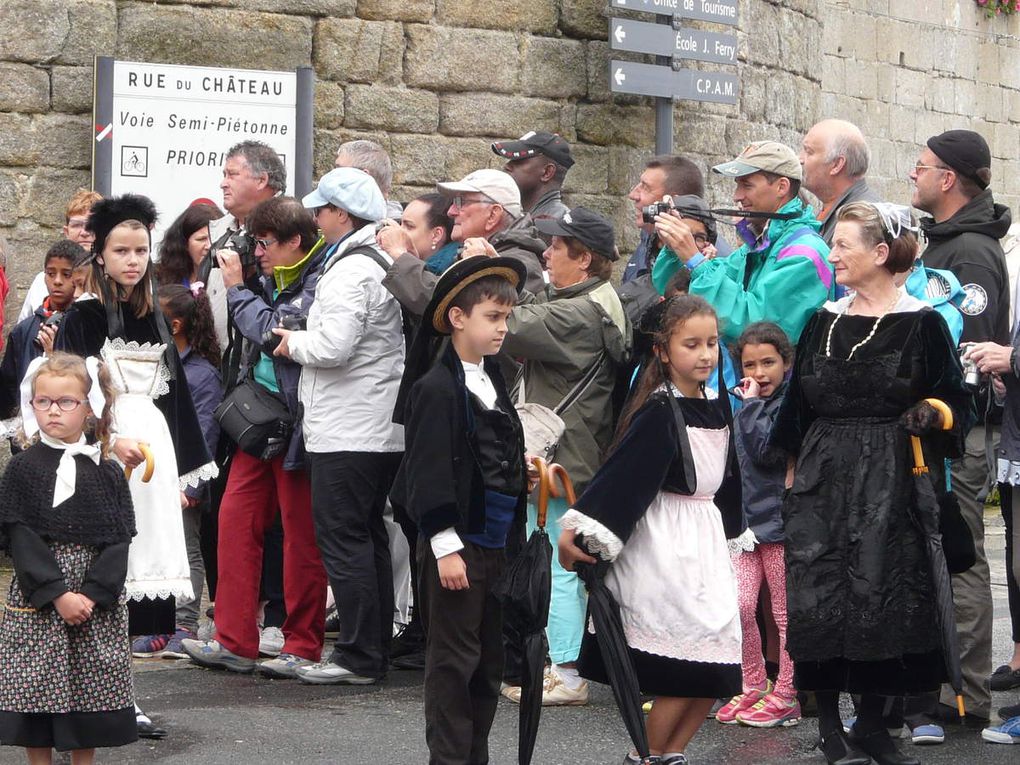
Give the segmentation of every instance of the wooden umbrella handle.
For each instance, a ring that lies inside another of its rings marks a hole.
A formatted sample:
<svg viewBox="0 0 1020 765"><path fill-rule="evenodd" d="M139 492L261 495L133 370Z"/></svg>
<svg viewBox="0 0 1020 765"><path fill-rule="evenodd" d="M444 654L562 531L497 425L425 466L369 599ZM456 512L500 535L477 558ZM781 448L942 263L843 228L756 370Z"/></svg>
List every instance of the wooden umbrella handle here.
<svg viewBox="0 0 1020 765"><path fill-rule="evenodd" d="M944 402L938 399L932 398L928 398L923 400L941 414L942 418L942 430L952 430L954 423L954 419L952 409ZM916 436L910 437L914 461L914 467L913 471L915 475L921 475L929 472L925 462L920 438Z"/></svg>
<svg viewBox="0 0 1020 765"><path fill-rule="evenodd" d="M148 444L143 442L138 442L138 448L143 454L146 467L142 478L142 482L147 483L151 480L154 471L155 463L155 458ZM126 466L125 471L125 479L130 480L134 469Z"/></svg>
<svg viewBox="0 0 1020 765"><path fill-rule="evenodd" d="M551 490L552 496L559 498L565 496L567 500L568 505L572 507L576 502L576 494L571 480L566 470L561 465L554 463L548 467L551 478ZM556 479L559 479L559 487Z"/></svg>
<svg viewBox="0 0 1020 765"><path fill-rule="evenodd" d="M553 488L551 484L549 468L546 462L540 457L533 457L531 461L539 475L537 510L537 524L538 528L544 528L546 524L549 497Z"/></svg>

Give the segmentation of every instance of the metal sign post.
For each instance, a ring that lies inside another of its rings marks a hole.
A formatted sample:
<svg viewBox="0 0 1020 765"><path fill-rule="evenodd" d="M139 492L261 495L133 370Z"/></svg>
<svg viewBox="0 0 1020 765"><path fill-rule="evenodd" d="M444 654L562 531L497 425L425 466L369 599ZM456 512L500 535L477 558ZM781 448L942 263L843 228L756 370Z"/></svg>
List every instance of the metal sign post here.
<svg viewBox="0 0 1020 765"><path fill-rule="evenodd" d="M673 152L674 116L673 101L671 97L657 97L655 109L655 150L657 155L669 155ZM660 56L656 59L658 64L671 65L671 59L667 56ZM660 18L657 25L669 25L669 20L665 18Z"/></svg>
<svg viewBox="0 0 1020 765"><path fill-rule="evenodd" d="M739 83L735 74L699 71L680 67L683 61L698 61L735 66L737 59L737 40L735 35L710 32L682 26L680 20L691 19L733 26L738 25L738 0L611 0L611 9L655 15L655 24L622 18L610 18L609 41L613 50L656 55L656 65L616 60L609 62L610 91L655 97L655 149L658 154L672 154L673 124L673 102L678 99L735 104L739 94Z"/></svg>

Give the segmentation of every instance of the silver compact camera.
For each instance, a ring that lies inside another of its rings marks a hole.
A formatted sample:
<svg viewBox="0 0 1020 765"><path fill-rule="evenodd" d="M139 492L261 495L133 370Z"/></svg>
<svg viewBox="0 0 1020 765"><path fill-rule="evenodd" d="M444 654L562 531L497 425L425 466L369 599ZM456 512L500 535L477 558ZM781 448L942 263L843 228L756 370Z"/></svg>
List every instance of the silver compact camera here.
<svg viewBox="0 0 1020 765"><path fill-rule="evenodd" d="M960 348L960 359L964 374L964 381L966 385L972 388L979 388L983 377L977 366L976 362L966 358L966 355L975 344L973 343L965 343Z"/></svg>

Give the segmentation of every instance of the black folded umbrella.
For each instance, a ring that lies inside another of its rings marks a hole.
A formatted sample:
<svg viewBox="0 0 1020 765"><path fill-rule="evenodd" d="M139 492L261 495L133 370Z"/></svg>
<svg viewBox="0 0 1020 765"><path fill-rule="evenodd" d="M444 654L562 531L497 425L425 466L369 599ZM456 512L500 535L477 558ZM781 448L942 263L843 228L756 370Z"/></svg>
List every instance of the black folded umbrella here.
<svg viewBox="0 0 1020 765"><path fill-rule="evenodd" d="M920 440L916 435L910 437L914 460L914 500L909 510L914 522L922 532L935 595L934 605L942 652L949 680L956 694L958 709L961 719L965 713L962 692L962 680L959 643L955 619L951 577L944 550L940 528L940 506L925 462ZM947 427L953 427L950 419Z"/></svg>
<svg viewBox="0 0 1020 765"><path fill-rule="evenodd" d="M528 765L532 759L542 707L543 675L547 650L546 630L551 596L551 565L552 549L545 527L548 499L553 491L550 470L542 459L535 458L534 462L539 472L538 513L537 528L494 588L493 593L502 604L505 626L522 648L521 693L519 717L519 765Z"/></svg>
<svg viewBox="0 0 1020 765"><path fill-rule="evenodd" d="M576 563L574 568L588 590L588 609L611 688L625 725L638 754L645 760L650 756L638 679L625 637L619 605L603 581L609 564L604 561L596 564Z"/></svg>

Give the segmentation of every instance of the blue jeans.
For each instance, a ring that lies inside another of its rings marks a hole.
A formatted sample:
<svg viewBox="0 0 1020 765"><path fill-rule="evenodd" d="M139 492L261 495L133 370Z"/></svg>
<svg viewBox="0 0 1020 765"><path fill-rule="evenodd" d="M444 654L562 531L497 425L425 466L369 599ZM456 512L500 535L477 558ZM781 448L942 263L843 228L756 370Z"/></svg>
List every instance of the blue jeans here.
<svg viewBox="0 0 1020 765"><path fill-rule="evenodd" d="M583 583L575 573L563 569L558 560L558 540L561 530L559 521L569 508L565 499L549 498L546 529L553 548L551 605L547 629L550 658L554 663L561 664L576 661L579 655L585 623L587 595ZM528 503L528 535L537 528L537 513L535 505Z"/></svg>

